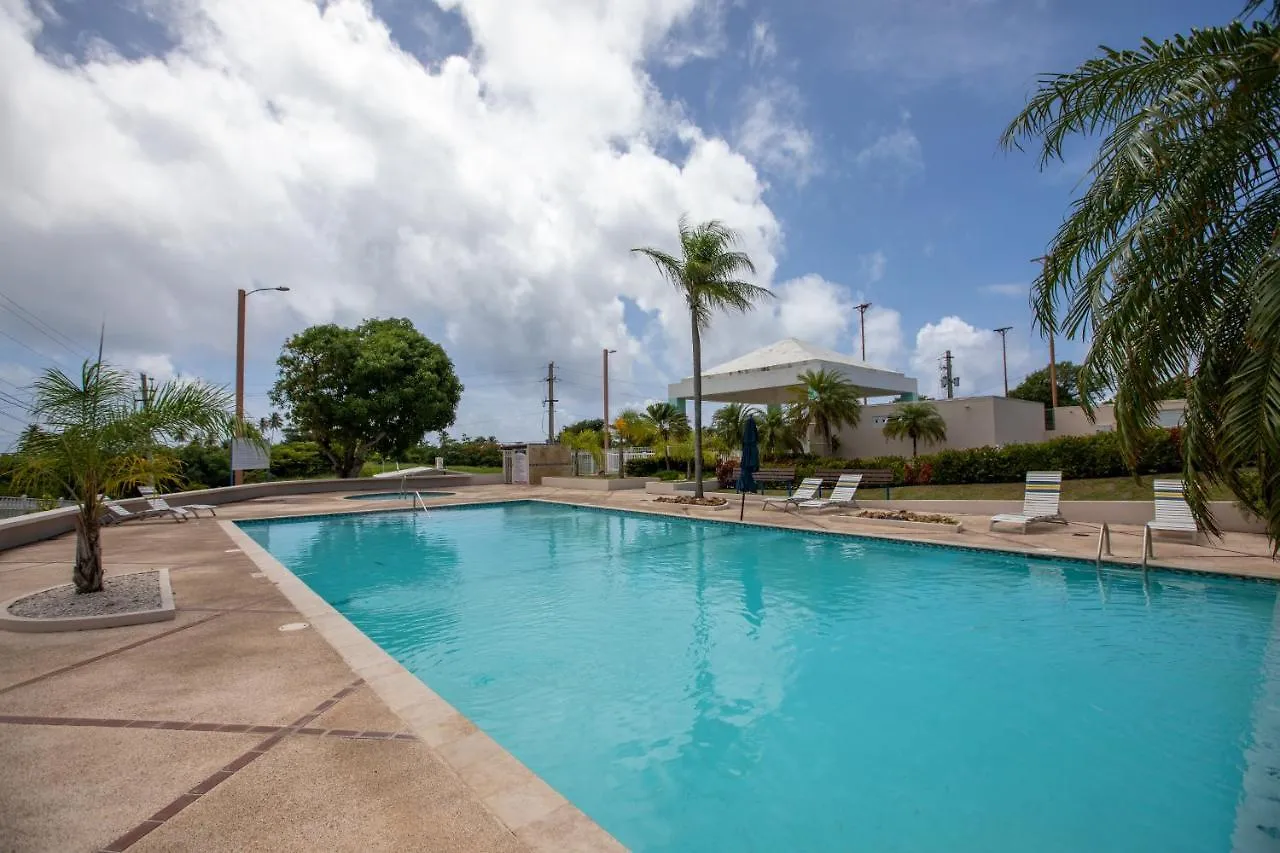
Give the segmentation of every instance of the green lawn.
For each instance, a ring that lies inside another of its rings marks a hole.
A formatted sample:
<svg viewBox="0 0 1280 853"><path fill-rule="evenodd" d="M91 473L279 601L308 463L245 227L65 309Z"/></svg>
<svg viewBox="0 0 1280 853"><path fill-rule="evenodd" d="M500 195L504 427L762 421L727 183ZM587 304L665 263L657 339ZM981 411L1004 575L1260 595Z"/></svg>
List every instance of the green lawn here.
<svg viewBox="0 0 1280 853"><path fill-rule="evenodd" d="M914 486L895 487L891 489L891 500L1021 500L1024 493L1024 483L1009 483ZM1062 500L1103 500L1148 501L1153 499L1151 477L1144 477L1138 482L1131 477L1063 480ZM863 487L857 495L864 500L884 499L884 489L880 487ZM1217 500L1231 500L1232 496L1224 489L1218 488L1211 493L1211 498ZM785 494L785 491L769 490L768 494Z"/></svg>

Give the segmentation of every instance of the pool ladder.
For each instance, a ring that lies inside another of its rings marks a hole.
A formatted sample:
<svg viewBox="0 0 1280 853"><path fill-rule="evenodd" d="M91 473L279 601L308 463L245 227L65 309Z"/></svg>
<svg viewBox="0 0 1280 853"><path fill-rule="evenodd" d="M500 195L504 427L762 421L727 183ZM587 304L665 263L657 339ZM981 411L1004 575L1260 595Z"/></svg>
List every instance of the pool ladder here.
<svg viewBox="0 0 1280 853"><path fill-rule="evenodd" d="M1104 521L1101 526L1099 534L1096 557L1096 564L1101 565L1103 556L1112 557L1111 538L1108 523Z"/></svg>
<svg viewBox="0 0 1280 853"><path fill-rule="evenodd" d="M427 517L431 516L419 491L415 490L414 492L415 498L415 502L413 506L415 509L420 505L424 513Z"/></svg>

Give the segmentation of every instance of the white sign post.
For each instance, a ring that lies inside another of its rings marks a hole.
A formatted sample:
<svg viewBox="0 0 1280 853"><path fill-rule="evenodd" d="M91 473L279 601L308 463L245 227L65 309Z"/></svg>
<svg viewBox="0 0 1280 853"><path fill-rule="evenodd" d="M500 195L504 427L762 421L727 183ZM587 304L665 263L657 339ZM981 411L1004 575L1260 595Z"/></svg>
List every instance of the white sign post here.
<svg viewBox="0 0 1280 853"><path fill-rule="evenodd" d="M233 438L231 444L231 467L233 471L240 470L252 470L269 469L270 465L269 446L257 442L240 438Z"/></svg>

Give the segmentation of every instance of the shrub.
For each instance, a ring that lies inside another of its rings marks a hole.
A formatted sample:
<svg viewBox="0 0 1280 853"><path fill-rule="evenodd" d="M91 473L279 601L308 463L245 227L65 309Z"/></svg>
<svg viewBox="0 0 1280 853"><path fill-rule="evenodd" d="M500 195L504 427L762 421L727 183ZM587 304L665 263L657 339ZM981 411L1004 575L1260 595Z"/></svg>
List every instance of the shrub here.
<svg viewBox="0 0 1280 853"><path fill-rule="evenodd" d="M658 471L663 469L664 460L656 457L642 457L629 459L625 465L625 474L629 477L648 477L656 475Z"/></svg>
<svg viewBox="0 0 1280 853"><path fill-rule="evenodd" d="M292 442L275 445L271 449L271 473L273 477L281 479L303 479L332 474L332 467L318 445L312 442Z"/></svg>
<svg viewBox="0 0 1280 853"><path fill-rule="evenodd" d="M730 459L720 460L715 469L718 486L722 489L732 487L736 482L736 476L737 464L736 460Z"/></svg>
<svg viewBox="0 0 1280 853"><path fill-rule="evenodd" d="M685 475L683 472L674 470L661 470L656 473L657 479L661 481L674 481L683 479Z"/></svg>

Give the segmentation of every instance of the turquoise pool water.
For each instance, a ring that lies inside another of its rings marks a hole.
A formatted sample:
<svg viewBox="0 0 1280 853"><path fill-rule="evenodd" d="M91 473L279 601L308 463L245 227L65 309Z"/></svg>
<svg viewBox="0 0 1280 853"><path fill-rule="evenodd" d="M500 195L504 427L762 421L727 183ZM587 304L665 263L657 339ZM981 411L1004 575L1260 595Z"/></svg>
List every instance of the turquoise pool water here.
<svg viewBox="0 0 1280 853"><path fill-rule="evenodd" d="M248 533L372 638L625 844L639 851L941 851L952 853L1087 851L1275 851L1280 845L1280 683L1280 621L1275 585L1165 573L1096 572L1091 565L528 503L436 511L241 524Z"/></svg>
<svg viewBox="0 0 1280 853"><path fill-rule="evenodd" d="M377 501L410 500L415 497L415 492L388 492L386 493L373 493L350 495L344 499L359 501ZM449 496L453 492L439 491L422 491L417 493L423 498Z"/></svg>

